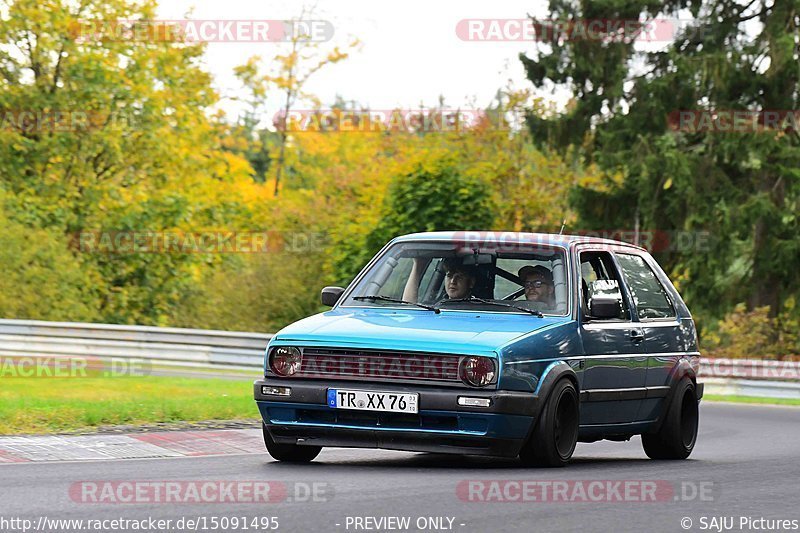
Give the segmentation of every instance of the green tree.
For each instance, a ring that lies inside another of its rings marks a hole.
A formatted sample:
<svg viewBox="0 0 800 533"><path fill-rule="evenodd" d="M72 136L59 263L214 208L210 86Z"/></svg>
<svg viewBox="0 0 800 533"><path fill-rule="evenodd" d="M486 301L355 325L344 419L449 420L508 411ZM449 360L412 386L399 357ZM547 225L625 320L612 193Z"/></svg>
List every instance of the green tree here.
<svg viewBox="0 0 800 533"><path fill-rule="evenodd" d="M381 247L395 236L417 232L433 231L488 230L492 228L496 215L496 208L492 200L492 191L488 182L480 178L467 176L460 165L448 156L420 162L411 172L397 177L390 186L376 227L366 235L362 242L352 240L344 243L337 253L339 259L336 275L340 282L348 282Z"/></svg>
<svg viewBox="0 0 800 533"><path fill-rule="evenodd" d="M319 311L321 307L319 297L320 291L324 284L321 266L323 262L319 250L297 250L255 255L228 262L208 274L194 293L187 293L186 298L177 305L174 314L174 324L178 326L195 327L199 324L206 328L243 331L274 332L290 323Z"/></svg>
<svg viewBox="0 0 800 533"><path fill-rule="evenodd" d="M56 320L93 321L100 317L96 306L97 296L94 285L99 276L92 266L74 256L59 232L45 229L31 229L11 220L0 209L0 267L2 271L0 278L0 316L25 319Z"/></svg>
<svg viewBox="0 0 800 533"><path fill-rule="evenodd" d="M796 110L800 102L798 56L800 2L793 0L774 2L761 1L707 0L700 2L639 0L630 2L551 1L549 18L561 20L611 20L670 19L692 14L694 21L678 33L674 41L652 52L634 45L635 31L623 40L548 39L534 55L521 57L530 80L538 87L556 85L574 95L566 111L554 117L530 118L531 133L540 141L564 150L571 146L610 175L607 179L579 184L572 197L583 223L598 228L629 228L638 222L642 228L672 231L709 232L714 236L708 246L692 246L662 259L678 278L693 307L720 316L739 302L747 302L749 310L768 305L772 317L779 313L790 295L797 295L800 285L795 266L800 258L800 221L797 215L800 195L800 138L797 129L723 132L672 128L668 118L681 110L708 112L735 110L758 112L769 110Z"/></svg>

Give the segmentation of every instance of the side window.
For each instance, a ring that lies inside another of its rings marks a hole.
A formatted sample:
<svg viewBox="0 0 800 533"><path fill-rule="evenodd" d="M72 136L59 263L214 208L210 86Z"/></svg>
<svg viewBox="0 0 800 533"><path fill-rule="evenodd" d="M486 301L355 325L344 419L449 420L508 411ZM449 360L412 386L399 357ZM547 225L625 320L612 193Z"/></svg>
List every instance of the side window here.
<svg viewBox="0 0 800 533"><path fill-rule="evenodd" d="M383 285L378 292L379 295L395 298L400 298L403 292L405 281L409 276L412 268L413 260L410 258L401 258L395 267L393 275Z"/></svg>
<svg viewBox="0 0 800 533"><path fill-rule="evenodd" d="M637 308L639 318L643 319L654 318L667 318L676 316L675 310L662 286L651 269L646 263L643 258L637 255L625 254L617 254L617 258L629 286Z"/></svg>
<svg viewBox="0 0 800 533"><path fill-rule="evenodd" d="M584 316L589 316L589 302L593 295L610 296L619 299L621 312L616 320L629 320L630 314L620 290L621 282L620 276L615 267L609 252L580 252L581 285L581 306Z"/></svg>
<svg viewBox="0 0 800 533"><path fill-rule="evenodd" d="M425 300L431 300L433 297L429 295L435 291L441 283L441 278L436 285L434 281L437 267L439 263L439 259L433 259L428 266L423 274L420 282L419 291L420 299Z"/></svg>

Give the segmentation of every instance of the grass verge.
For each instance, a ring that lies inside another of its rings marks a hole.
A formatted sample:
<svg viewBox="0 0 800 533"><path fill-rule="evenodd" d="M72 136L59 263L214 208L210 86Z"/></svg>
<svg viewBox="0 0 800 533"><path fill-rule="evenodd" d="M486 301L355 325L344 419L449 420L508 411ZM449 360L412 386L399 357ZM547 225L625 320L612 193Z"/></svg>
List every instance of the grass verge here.
<svg viewBox="0 0 800 533"><path fill-rule="evenodd" d="M768 398L745 396L723 395L713 395L705 394L703 397L703 401L720 402L728 402L754 404L790 405L800 406L800 399L784 398Z"/></svg>
<svg viewBox="0 0 800 533"><path fill-rule="evenodd" d="M214 420L254 419L260 417L253 398L251 381L151 376L122 376L117 377L43 378L0 378L0 434L51 433L68 430L90 429L99 426L122 424L130 425L167 422L188 422Z"/></svg>
<svg viewBox="0 0 800 533"><path fill-rule="evenodd" d="M259 414L252 397L252 386L249 381L151 376L122 376L118 377L42 378L0 378L0 434L53 433L86 429L111 425L139 425L158 423L257 419ZM703 400L755 404L800 405L800 399L762 398L755 397L706 394Z"/></svg>

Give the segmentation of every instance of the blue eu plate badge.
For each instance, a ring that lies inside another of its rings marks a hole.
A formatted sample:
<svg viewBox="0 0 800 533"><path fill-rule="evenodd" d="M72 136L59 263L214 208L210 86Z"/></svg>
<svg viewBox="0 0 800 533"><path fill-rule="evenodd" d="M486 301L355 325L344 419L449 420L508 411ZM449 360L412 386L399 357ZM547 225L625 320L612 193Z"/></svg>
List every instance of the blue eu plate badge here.
<svg viewBox="0 0 800 533"><path fill-rule="evenodd" d="M336 390L334 389L328 389L327 394L327 402L329 407L335 408L336 406Z"/></svg>

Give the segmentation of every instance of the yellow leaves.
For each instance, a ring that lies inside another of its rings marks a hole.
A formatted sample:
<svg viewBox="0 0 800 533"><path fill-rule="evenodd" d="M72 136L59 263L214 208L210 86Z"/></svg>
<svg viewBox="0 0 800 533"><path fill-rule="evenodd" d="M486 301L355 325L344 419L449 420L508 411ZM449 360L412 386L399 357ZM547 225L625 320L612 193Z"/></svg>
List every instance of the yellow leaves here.
<svg viewBox="0 0 800 533"><path fill-rule="evenodd" d="M255 211L262 209L267 202L274 198L273 188L267 183L260 183L249 180L244 180L234 184L233 188L244 204Z"/></svg>
<svg viewBox="0 0 800 533"><path fill-rule="evenodd" d="M359 46L360 42L356 38L343 49L337 46L326 52L322 42L308 41L302 33L298 32L290 38L288 51L274 55L270 62L272 69L262 74L258 65L263 62L260 56L252 56L245 64L235 68L234 73L249 91L255 105L263 105L270 88L277 89L290 104L294 103L298 96L304 96L312 100L316 99L311 94L303 94L303 88L310 77L326 66L337 63L349 57L349 51Z"/></svg>
<svg viewBox="0 0 800 533"><path fill-rule="evenodd" d="M327 63L335 63L343 60L349 57L349 53L341 50L337 45L332 51L327 54L325 61Z"/></svg>
<svg viewBox="0 0 800 533"><path fill-rule="evenodd" d="M712 349L709 355L719 357L747 357L756 354L772 358L781 350L777 345L777 328L774 319L770 317L770 310L768 306L754 308L748 312L744 303L736 305L733 311L725 316L719 323L714 335L704 336L704 347L711 347ZM715 340L717 344L712 344Z"/></svg>
<svg viewBox="0 0 800 533"><path fill-rule="evenodd" d="M226 151L220 151L213 154L216 156L214 160L213 175L218 178L224 181L232 182L240 180L252 180L252 169L246 159L236 154Z"/></svg>
<svg viewBox="0 0 800 533"><path fill-rule="evenodd" d="M604 178L596 168L585 171L573 168L555 155L540 152L522 135L503 132L501 136L485 130L468 130L455 133L431 133L424 135L328 132L297 133L289 157L295 183L302 183L304 193L288 186L281 193L281 204L290 200L293 214L307 221L305 227L322 227L335 238L345 235L362 236L377 224L380 210L389 187L395 178L416 171L438 176L442 165L458 168L467 176L491 183L500 211L497 229L535 230L558 228L565 218L571 223L575 218L567 202L569 189L580 179L599 182ZM341 205L348 205L347 213L342 212ZM305 210L297 206L307 201ZM276 216L281 218L284 213L276 211Z"/></svg>
<svg viewBox="0 0 800 533"><path fill-rule="evenodd" d="M613 172L609 173L601 171L596 165L588 165L582 172L576 182L579 187L599 192L608 192L617 187L621 186L624 182L625 176L622 171Z"/></svg>

